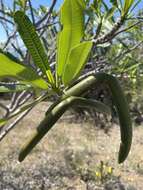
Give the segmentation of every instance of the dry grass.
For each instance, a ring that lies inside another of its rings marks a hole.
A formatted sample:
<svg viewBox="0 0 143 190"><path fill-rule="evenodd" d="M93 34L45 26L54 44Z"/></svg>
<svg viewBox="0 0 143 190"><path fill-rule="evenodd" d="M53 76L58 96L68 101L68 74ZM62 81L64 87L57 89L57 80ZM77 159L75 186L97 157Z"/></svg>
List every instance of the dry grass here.
<svg viewBox="0 0 143 190"><path fill-rule="evenodd" d="M17 162L18 153L22 144L23 144L43 117L45 109L47 109L47 105L43 104L38 105L0 144L0 168L1 166L0 175L0 189L24 189L31 190L29 189L38 190L42 189L57 190L84 190L88 189L91 190L100 189L97 185L103 186L96 175L101 160L109 166L114 168L111 178L120 176L123 183L127 185L133 185L136 189L141 190L143 189L143 147L143 127L134 128L134 136L132 150L127 160L124 164L120 165L117 164L117 157L119 146L119 142L120 138L119 133L119 127L116 126L112 127L108 134L105 134L104 131L100 130L86 123L78 124L67 123L62 121L56 124L53 128L41 142L22 163Z"/></svg>

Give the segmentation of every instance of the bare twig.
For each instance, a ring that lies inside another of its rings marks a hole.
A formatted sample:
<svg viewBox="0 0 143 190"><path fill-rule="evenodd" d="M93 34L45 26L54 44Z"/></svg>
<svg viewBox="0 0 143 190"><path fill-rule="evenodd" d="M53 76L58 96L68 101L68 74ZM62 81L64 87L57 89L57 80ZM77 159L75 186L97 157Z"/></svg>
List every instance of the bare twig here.
<svg viewBox="0 0 143 190"><path fill-rule="evenodd" d="M19 54L19 56L20 56L23 61L25 57L24 57L23 53L20 48L16 47L17 46L13 43L11 43L11 45L17 54Z"/></svg>
<svg viewBox="0 0 143 190"><path fill-rule="evenodd" d="M5 12L7 11L1 9L1 6L0 8L0 13L5 16L12 18L12 16L9 12Z"/></svg>
<svg viewBox="0 0 143 190"><path fill-rule="evenodd" d="M10 113L14 112L15 110L19 108L19 105L22 104L20 103L24 101L25 97L27 97L27 93L28 92L24 91L20 93L18 97L17 95L17 97L12 108L10 108ZM28 99L27 100L31 98L31 92L29 97L28 95Z"/></svg>
<svg viewBox="0 0 143 190"><path fill-rule="evenodd" d="M21 100L18 105L21 106L27 102L33 95L34 94L30 93L28 94L22 99Z"/></svg>
<svg viewBox="0 0 143 190"><path fill-rule="evenodd" d="M10 24L14 25L14 23L10 20L4 17L0 16L0 20L4 21Z"/></svg>
<svg viewBox="0 0 143 190"><path fill-rule="evenodd" d="M29 5L32 19L34 26L35 24L35 19L33 11L32 4L31 0L28 0Z"/></svg>
<svg viewBox="0 0 143 190"><path fill-rule="evenodd" d="M29 112L34 108L32 107L22 113L17 119L16 117L16 120L7 127L5 128L3 128L2 132L0 134L0 141L15 127Z"/></svg>
<svg viewBox="0 0 143 190"><path fill-rule="evenodd" d="M6 117L9 113L9 111L8 107L1 103L0 102L0 107L1 107L6 111L5 115Z"/></svg>
<svg viewBox="0 0 143 190"><path fill-rule="evenodd" d="M140 42L131 48L127 49L127 50L122 52L113 59L112 62L114 62L120 59L122 59L120 58L126 55L132 51L133 51L139 47L143 42L142 40L141 42Z"/></svg>
<svg viewBox="0 0 143 190"><path fill-rule="evenodd" d="M120 34L121 33L125 32L131 29L139 24L143 22L143 21L139 21L135 23L130 26L123 29L115 33L113 37L114 37Z"/></svg>
<svg viewBox="0 0 143 190"><path fill-rule="evenodd" d="M12 39L13 40L15 38L17 31L16 30L10 35L9 36L3 48L3 50L6 49Z"/></svg>
<svg viewBox="0 0 143 190"><path fill-rule="evenodd" d="M37 31L39 31L54 25L59 23L58 20L57 22L49 23L51 24L46 24L38 28L37 27Z"/></svg>
<svg viewBox="0 0 143 190"><path fill-rule="evenodd" d="M37 27L40 25L47 19L49 20L49 16L52 12L56 4L57 0L53 0L51 5L48 11L41 20L40 20L34 25Z"/></svg>
<svg viewBox="0 0 143 190"><path fill-rule="evenodd" d="M123 24L125 20L124 16L123 18L121 17L114 25L112 29L110 30L112 31L110 31L106 34L96 39L93 39L93 41L94 45L101 44L105 43L109 41L113 38L115 34Z"/></svg>

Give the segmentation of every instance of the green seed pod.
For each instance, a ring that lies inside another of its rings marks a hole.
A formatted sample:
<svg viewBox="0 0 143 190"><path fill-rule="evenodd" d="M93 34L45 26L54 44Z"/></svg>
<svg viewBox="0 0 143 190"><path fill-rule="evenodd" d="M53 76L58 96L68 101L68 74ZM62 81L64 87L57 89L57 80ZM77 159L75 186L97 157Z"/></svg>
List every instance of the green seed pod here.
<svg viewBox="0 0 143 190"><path fill-rule="evenodd" d="M74 95L75 96L80 96L94 85L96 84L94 83L98 83L100 84L104 82L106 83L111 91L113 100L115 105L116 106L119 118L120 126L121 139L121 143L119 153L118 162L121 163L126 159L130 150L132 142L132 124L130 116L128 104L126 100L125 96L121 87L117 79L111 75L104 73L97 73L99 74L92 75L81 81L77 84L66 91L64 96Z"/></svg>
<svg viewBox="0 0 143 190"><path fill-rule="evenodd" d="M19 161L23 161L24 159L36 145L43 137L52 127L63 114L68 108L69 107L74 105L79 106L90 106L95 107L97 111L103 112L109 114L111 113L109 108L105 105L104 104L94 100L94 101L79 97L75 97L71 96L73 97L68 97L68 98L55 105L55 107L52 106L52 110L50 107L49 110L46 116L42 122L40 124L37 129L33 134L29 141L25 144L21 150L19 157Z"/></svg>
<svg viewBox="0 0 143 190"><path fill-rule="evenodd" d="M132 141L132 127L129 110L128 105L123 92L119 83L117 79L114 77L110 75L103 73L99 73L95 75L93 75L88 77L66 91L65 92L61 99L56 102L55 104L50 107L46 114L46 116L42 122L40 124L29 141L25 144L20 153L19 157L19 161L22 161L43 137L52 127L63 114L70 106L77 105L84 106L88 104L93 105L93 101L89 100L88 101L83 98L73 96L80 96L89 89L96 83L101 83L106 82L109 87L112 93L112 95L115 105L117 109L120 123L121 143L120 147L119 154L118 162L121 163L125 160L129 153ZM107 113L109 110L100 103L99 109L103 111L106 110Z"/></svg>
<svg viewBox="0 0 143 190"><path fill-rule="evenodd" d="M20 162L24 160L25 158L37 144L43 137L52 127L62 115L66 110L69 103L68 104L68 100L64 100L61 102L52 109L41 122L37 128L31 136L31 137L22 148L19 155L19 160Z"/></svg>

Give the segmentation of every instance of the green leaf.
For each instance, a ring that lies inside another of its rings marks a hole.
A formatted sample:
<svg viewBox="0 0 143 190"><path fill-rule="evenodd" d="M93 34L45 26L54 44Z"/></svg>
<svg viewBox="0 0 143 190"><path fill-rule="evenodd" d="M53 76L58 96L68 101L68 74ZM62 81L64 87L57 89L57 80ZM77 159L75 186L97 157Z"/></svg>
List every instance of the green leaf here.
<svg viewBox="0 0 143 190"><path fill-rule="evenodd" d="M36 32L35 28L28 17L21 11L17 11L14 16L15 23L16 23L18 27L18 31L25 44L31 55L33 59L36 66L40 68L43 73L44 74L48 77L49 83L54 84L54 79L52 74L51 71L49 64L48 59L43 46L37 33Z"/></svg>
<svg viewBox="0 0 143 190"><path fill-rule="evenodd" d="M132 5L133 5L134 1L135 0L125 0L124 4L123 13L126 14L127 14Z"/></svg>
<svg viewBox="0 0 143 190"><path fill-rule="evenodd" d="M104 17L105 19L109 19L114 16L114 12L116 11L116 7L112 7L112 8L108 10ZM113 19L112 18L112 20L113 20Z"/></svg>
<svg viewBox="0 0 143 190"><path fill-rule="evenodd" d="M17 5L24 9L25 7L26 1L28 0L18 0L14 1L16 5Z"/></svg>
<svg viewBox="0 0 143 190"><path fill-rule="evenodd" d="M19 63L21 63L19 59L9 52L8 51L4 51L4 50L0 48L0 53L4 54L5 55L13 61Z"/></svg>
<svg viewBox="0 0 143 190"><path fill-rule="evenodd" d="M109 1L113 4L112 5L118 8L118 1L116 0L111 0Z"/></svg>
<svg viewBox="0 0 143 190"><path fill-rule="evenodd" d="M20 84L16 84L12 83L14 84L9 83L1 84L1 81L0 84L0 92L4 93L9 92L17 92L26 90L30 90L31 88L31 86L30 85Z"/></svg>
<svg viewBox="0 0 143 190"><path fill-rule="evenodd" d="M0 54L0 78L11 77L13 78L24 82L39 88L47 90L46 89L48 88L48 84L39 76L38 75L34 70L29 67L23 65L15 62L8 57L1 53Z"/></svg>
<svg viewBox="0 0 143 190"><path fill-rule="evenodd" d="M4 119L0 119L0 127L1 127L6 124L6 121Z"/></svg>
<svg viewBox="0 0 143 190"><path fill-rule="evenodd" d="M74 79L79 75L85 65L87 59L90 51L92 47L92 42L84 42L80 44L79 44L71 50L71 51L68 58L67 62L65 66L64 72L62 76L62 78L64 85L67 85Z"/></svg>
<svg viewBox="0 0 143 190"><path fill-rule="evenodd" d="M64 67L67 61L68 55L71 49L75 46L79 44L83 37L84 33L84 16L85 4L84 0L65 0L61 8L60 13L60 21L63 27L62 31L58 33L57 46L58 49L57 54L57 72L58 76L61 76L63 72Z"/></svg>

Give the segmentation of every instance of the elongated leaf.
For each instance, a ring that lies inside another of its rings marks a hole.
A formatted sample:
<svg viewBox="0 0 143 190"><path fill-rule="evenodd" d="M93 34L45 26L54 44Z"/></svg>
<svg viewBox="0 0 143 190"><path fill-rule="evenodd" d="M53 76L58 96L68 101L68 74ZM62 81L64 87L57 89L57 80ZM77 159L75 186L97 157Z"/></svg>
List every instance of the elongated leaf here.
<svg viewBox="0 0 143 190"><path fill-rule="evenodd" d="M21 11L17 11L14 16L14 19L18 27L18 30L25 44L31 55L33 59L35 64L40 68L44 75L45 74L46 74L50 83L53 84L54 84L54 80L52 75L48 61L48 59L43 46L37 33L36 32L35 28L28 17Z"/></svg>
<svg viewBox="0 0 143 190"><path fill-rule="evenodd" d="M132 5L133 5L134 1L135 0L125 0L124 5L124 9L123 7L124 14L127 14Z"/></svg>
<svg viewBox="0 0 143 190"><path fill-rule="evenodd" d="M21 64L17 63L13 61L9 58L3 54L0 53L0 78L9 77L15 78L15 79L23 81L29 84L42 89L46 89L48 88L48 84L39 76L37 74L34 70L29 67L27 67Z"/></svg>
<svg viewBox="0 0 143 190"><path fill-rule="evenodd" d="M1 127L6 124L6 121L2 119L0 119L0 127Z"/></svg>
<svg viewBox="0 0 143 190"><path fill-rule="evenodd" d="M113 21L114 17L113 19L114 14L115 10L116 12L116 7L112 7L112 8L108 10L109 11L105 14L105 18L106 20L111 18L111 16Z"/></svg>
<svg viewBox="0 0 143 190"><path fill-rule="evenodd" d="M25 90L30 90L31 88L31 86L30 85L20 84L10 84L8 83L4 85L1 85L1 82L0 84L0 92L6 93L7 92L17 92Z"/></svg>
<svg viewBox="0 0 143 190"><path fill-rule="evenodd" d="M78 45L74 48L71 51L68 58L67 62L65 66L64 72L62 78L64 84L67 85L74 79L79 75L85 65L87 59L92 46L92 42L84 42Z"/></svg>
<svg viewBox="0 0 143 190"><path fill-rule="evenodd" d="M4 54L5 55L10 59L15 62L20 63L21 63L19 59L9 52L7 51L2 51L4 50L0 48L0 53Z"/></svg>
<svg viewBox="0 0 143 190"><path fill-rule="evenodd" d="M63 72L64 67L67 61L68 55L70 51L75 45L79 44L83 36L84 32L84 14L85 4L84 0L65 0L62 7L61 6L60 15L60 21L63 27L62 31L59 33L58 37L57 48L58 46L57 59L57 72L58 76L61 76Z"/></svg>

